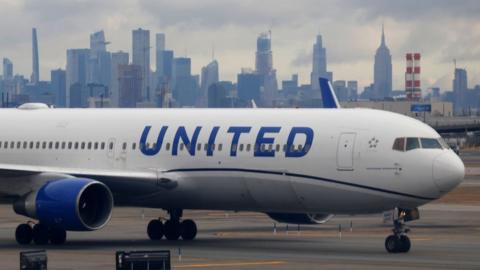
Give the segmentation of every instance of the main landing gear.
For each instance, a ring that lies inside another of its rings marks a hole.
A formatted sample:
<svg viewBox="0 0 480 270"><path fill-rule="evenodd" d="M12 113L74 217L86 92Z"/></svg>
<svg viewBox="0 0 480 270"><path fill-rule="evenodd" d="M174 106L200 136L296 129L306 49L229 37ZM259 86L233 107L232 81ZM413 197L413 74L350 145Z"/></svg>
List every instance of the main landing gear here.
<svg viewBox="0 0 480 270"><path fill-rule="evenodd" d="M419 219L419 213L417 208L412 210L398 209L398 213L397 217L393 221L394 227L392 231L393 235L388 236L385 241L385 246L386 250L390 253L406 253L410 251L411 245L410 239L408 238L407 234L410 230L405 224L404 222Z"/></svg>
<svg viewBox="0 0 480 270"><path fill-rule="evenodd" d="M31 222L18 225L15 232L15 237L18 244L25 245L29 244L33 241L36 245L45 245L49 243L57 245L65 243L66 239L66 230L60 227L50 226L45 225L40 223L34 224Z"/></svg>
<svg viewBox="0 0 480 270"><path fill-rule="evenodd" d="M197 231L197 227L194 221L189 219L181 221L181 219L183 212L181 209L176 209L172 210L167 210L171 218L164 223L159 219L155 219L150 221L147 227L147 234L151 240L159 240L163 238L164 235L167 240L178 240L180 237L184 240L192 240L196 237Z"/></svg>

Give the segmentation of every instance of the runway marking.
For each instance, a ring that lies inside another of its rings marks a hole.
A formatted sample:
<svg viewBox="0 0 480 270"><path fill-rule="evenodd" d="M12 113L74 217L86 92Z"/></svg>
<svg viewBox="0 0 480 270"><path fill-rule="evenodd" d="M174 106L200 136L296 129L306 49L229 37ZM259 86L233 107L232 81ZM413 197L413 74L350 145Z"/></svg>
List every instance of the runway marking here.
<svg viewBox="0 0 480 270"><path fill-rule="evenodd" d="M193 264L179 265L172 267L175 268L205 268L224 267L245 266L251 266L272 265L278 265L285 264L288 262L284 261L266 261L262 262L241 262L223 263Z"/></svg>

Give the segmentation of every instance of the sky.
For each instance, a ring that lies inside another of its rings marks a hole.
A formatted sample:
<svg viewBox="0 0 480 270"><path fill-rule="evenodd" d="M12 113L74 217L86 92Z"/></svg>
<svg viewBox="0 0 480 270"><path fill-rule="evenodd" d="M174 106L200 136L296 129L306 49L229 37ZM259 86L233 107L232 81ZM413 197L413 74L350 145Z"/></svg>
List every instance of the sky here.
<svg viewBox="0 0 480 270"><path fill-rule="evenodd" d="M89 34L104 29L110 51L124 50L131 53L131 31L140 27L151 31L151 46L155 46L155 33L166 33L166 49L173 49L177 57L183 56L192 57L192 72L199 75L201 67L212 61L212 53L219 63L221 80L235 80L242 67L254 68L256 39L259 33L271 30L272 34L273 61L279 83L297 73L302 83L309 83L312 61L312 49L316 34L321 34L327 49L328 69L333 72L334 80L358 80L361 88L373 82L373 59L380 42L382 22L385 26L386 41L392 55L394 89L404 89L405 52L422 52L422 88L437 86L445 90L451 90L455 58L458 67L466 68L469 76L469 88L480 82L480 0L404 0L400 1L360 0L298 0L292 1L269 0L101 0L0 0L0 58L7 57L13 61L15 73L31 76L31 27L37 27L40 58L40 79L50 80L50 70L66 67L66 48L85 48L89 46ZM152 48L151 69L155 70L154 52Z"/></svg>

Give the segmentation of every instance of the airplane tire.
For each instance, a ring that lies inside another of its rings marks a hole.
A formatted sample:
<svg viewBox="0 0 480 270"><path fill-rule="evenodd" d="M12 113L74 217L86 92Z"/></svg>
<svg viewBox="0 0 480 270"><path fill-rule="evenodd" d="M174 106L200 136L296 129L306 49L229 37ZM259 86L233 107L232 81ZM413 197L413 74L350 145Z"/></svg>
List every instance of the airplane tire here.
<svg viewBox="0 0 480 270"><path fill-rule="evenodd" d="M35 244L39 245L43 245L48 244L49 238L49 232L48 227L42 224L38 223L39 224L35 224L33 228L33 240Z"/></svg>
<svg viewBox="0 0 480 270"><path fill-rule="evenodd" d="M165 222L164 227L164 233L167 240L169 240L173 241L178 240L181 234L181 231L180 224L181 223L170 220L169 220Z"/></svg>
<svg viewBox="0 0 480 270"><path fill-rule="evenodd" d="M147 233L150 239L153 240L159 240L163 237L164 233L164 227L163 223L159 220L157 219L155 219L150 221L147 227Z"/></svg>
<svg viewBox="0 0 480 270"><path fill-rule="evenodd" d="M49 235L49 239L52 244L56 245L60 245L65 243L66 241L66 230L62 229L64 228L52 227L50 230Z"/></svg>
<svg viewBox="0 0 480 270"><path fill-rule="evenodd" d="M25 245L30 244L33 239L33 231L32 227L28 224L21 224L17 226L15 233L15 238L18 244L23 245Z"/></svg>
<svg viewBox="0 0 480 270"><path fill-rule="evenodd" d="M183 240L192 240L196 237L197 231L197 227L194 221L192 220L186 219L188 220L184 220L181 224L181 236Z"/></svg>
<svg viewBox="0 0 480 270"><path fill-rule="evenodd" d="M385 246L386 250L390 253L395 253L399 252L401 247L401 243L398 238L394 235L391 235L387 237L385 241Z"/></svg>
<svg viewBox="0 0 480 270"><path fill-rule="evenodd" d="M409 237L405 235L401 235L399 241L400 239L401 245L401 247L400 252L405 253L409 252L409 251L411 247L411 243Z"/></svg>

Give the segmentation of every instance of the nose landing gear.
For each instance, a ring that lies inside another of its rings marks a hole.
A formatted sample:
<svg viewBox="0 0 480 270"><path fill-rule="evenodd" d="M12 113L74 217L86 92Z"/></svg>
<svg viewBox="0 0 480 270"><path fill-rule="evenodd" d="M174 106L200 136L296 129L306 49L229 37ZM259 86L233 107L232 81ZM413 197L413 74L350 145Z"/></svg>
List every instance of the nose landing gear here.
<svg viewBox="0 0 480 270"><path fill-rule="evenodd" d="M385 246L386 250L390 253L408 253L411 247L411 242L407 235L410 230L404 223L413 220L419 219L419 213L417 208L409 210L405 209L397 209L398 214L396 218L394 218L393 222L394 228L392 229L393 234L387 237L385 241Z"/></svg>

